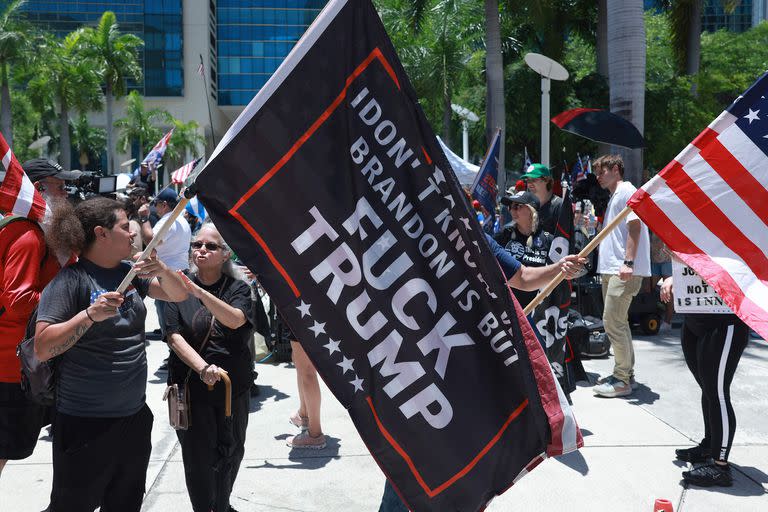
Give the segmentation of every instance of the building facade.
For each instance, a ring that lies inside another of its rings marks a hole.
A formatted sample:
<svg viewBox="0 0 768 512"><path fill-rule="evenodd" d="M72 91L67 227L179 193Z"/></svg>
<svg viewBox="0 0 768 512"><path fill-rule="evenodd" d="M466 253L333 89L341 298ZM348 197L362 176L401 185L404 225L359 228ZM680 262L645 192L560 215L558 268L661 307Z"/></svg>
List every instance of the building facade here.
<svg viewBox="0 0 768 512"><path fill-rule="evenodd" d="M138 57L143 69L142 79L128 86L144 94L147 108L163 108L182 121L197 121L206 140L205 154L209 154L231 124L279 66L328 0L46 0L29 0L24 7L26 19L33 24L62 36L82 26L95 26L105 10L115 12L121 31L138 35L145 43ZM90 116L93 125L104 125L104 113L95 113ZM123 116L123 102L118 100L115 111L115 120ZM132 155L117 155L117 162L127 159Z"/></svg>

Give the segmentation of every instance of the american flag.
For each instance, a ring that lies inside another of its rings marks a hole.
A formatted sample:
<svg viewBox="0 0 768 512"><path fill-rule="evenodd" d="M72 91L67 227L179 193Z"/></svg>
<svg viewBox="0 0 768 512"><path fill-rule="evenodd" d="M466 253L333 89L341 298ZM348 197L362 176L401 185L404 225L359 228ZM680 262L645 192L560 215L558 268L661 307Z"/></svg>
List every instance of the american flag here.
<svg viewBox="0 0 768 512"><path fill-rule="evenodd" d="M25 217L36 222L42 221L48 209L47 205L41 194L37 191L11 150L2 134L0 134L0 155L2 155L2 164L5 171L5 177L0 185L0 214L12 214Z"/></svg>
<svg viewBox="0 0 768 512"><path fill-rule="evenodd" d="M671 250L711 285L734 312L764 338L768 340L768 102L765 97L768 92L768 73L766 73L701 133L667 166L633 195L628 204Z"/></svg>
<svg viewBox="0 0 768 512"><path fill-rule="evenodd" d="M183 184L197 165L200 162L201 158L197 158L194 160L186 164L178 169L172 173L172 183L177 184Z"/></svg>
<svg viewBox="0 0 768 512"><path fill-rule="evenodd" d="M577 154L577 160L572 171L572 182L575 183L587 178L587 170L583 160L581 156Z"/></svg>
<svg viewBox="0 0 768 512"><path fill-rule="evenodd" d="M162 159L167 148L168 143L173 133L174 129L171 129L171 131L164 135L142 161L142 164L145 164L157 166Z"/></svg>

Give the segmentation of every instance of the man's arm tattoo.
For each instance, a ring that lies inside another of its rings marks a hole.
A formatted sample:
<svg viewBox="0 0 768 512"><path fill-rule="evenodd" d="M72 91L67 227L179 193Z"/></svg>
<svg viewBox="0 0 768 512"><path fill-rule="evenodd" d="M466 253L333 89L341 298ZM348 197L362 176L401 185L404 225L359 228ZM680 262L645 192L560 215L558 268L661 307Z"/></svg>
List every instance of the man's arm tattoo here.
<svg viewBox="0 0 768 512"><path fill-rule="evenodd" d="M55 357L59 355L67 350L77 342L88 329L90 327L82 325L78 325L76 328L75 333L62 344L57 346L51 347L50 350L51 355Z"/></svg>

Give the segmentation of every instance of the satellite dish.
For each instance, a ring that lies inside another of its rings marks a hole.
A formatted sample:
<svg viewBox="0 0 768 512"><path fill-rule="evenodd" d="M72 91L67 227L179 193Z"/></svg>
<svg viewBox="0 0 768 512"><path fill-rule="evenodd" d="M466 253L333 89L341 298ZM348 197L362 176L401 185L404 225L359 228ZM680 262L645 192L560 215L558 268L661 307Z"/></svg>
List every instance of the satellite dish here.
<svg viewBox="0 0 768 512"><path fill-rule="evenodd" d="M51 139L51 137L47 135L45 135L32 142L28 147L28 149L33 150L35 150L40 149L45 147Z"/></svg>
<svg viewBox="0 0 768 512"><path fill-rule="evenodd" d="M457 104L452 103L451 106L452 110L461 118L470 122L475 122L479 121L479 116L465 107Z"/></svg>
<svg viewBox="0 0 768 512"><path fill-rule="evenodd" d="M120 164L120 167L125 167L129 166L137 160L134 158L131 159L126 161Z"/></svg>
<svg viewBox="0 0 768 512"><path fill-rule="evenodd" d="M543 55L535 53L527 53L524 58L525 63L532 69L544 77L554 80L562 81L568 79L569 75L568 71L560 64L556 61Z"/></svg>

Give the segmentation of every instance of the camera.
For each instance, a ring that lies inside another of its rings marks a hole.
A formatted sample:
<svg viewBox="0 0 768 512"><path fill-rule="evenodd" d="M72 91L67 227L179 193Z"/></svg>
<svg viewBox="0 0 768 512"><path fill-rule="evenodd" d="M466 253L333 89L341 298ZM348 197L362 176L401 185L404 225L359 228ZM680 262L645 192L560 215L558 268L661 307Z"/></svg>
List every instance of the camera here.
<svg viewBox="0 0 768 512"><path fill-rule="evenodd" d="M75 203L96 196L103 196L115 198L115 194L117 187L117 175L111 175L105 176L95 172L83 172L80 178L75 181L73 185L67 187L68 195Z"/></svg>

